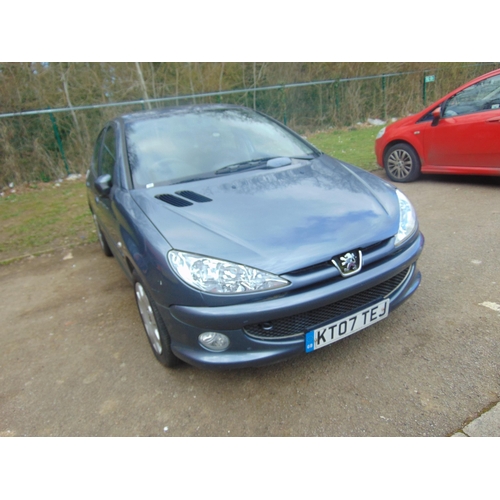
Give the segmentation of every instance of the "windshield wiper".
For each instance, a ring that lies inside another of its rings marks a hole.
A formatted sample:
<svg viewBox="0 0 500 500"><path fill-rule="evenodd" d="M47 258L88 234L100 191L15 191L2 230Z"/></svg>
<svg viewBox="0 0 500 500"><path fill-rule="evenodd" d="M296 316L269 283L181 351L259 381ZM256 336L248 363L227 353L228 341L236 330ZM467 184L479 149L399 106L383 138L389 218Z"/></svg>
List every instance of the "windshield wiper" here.
<svg viewBox="0 0 500 500"><path fill-rule="evenodd" d="M306 155L304 156L298 156L294 157L284 156L275 156L256 159L246 161L228 165L217 170L215 172L216 175L231 173L248 169L254 168L260 166L264 163L267 164L270 160L274 160L283 158L290 159L298 159L311 160L316 157L312 155ZM282 166L281 164L276 166Z"/></svg>
<svg viewBox="0 0 500 500"><path fill-rule="evenodd" d="M251 168L252 168L266 162L271 159L276 157L267 157L265 158L255 159L237 163L228 165L217 170L215 172L216 175L230 173Z"/></svg>

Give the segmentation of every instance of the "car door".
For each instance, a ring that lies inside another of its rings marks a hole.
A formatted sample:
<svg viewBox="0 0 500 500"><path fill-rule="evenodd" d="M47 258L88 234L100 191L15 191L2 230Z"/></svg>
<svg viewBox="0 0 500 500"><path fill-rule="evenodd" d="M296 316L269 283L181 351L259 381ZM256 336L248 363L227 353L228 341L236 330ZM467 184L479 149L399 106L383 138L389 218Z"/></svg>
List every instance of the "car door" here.
<svg viewBox="0 0 500 500"><path fill-rule="evenodd" d="M107 193L99 193L99 191L94 189L95 201L95 212L100 222L100 226L113 253L117 256L117 244L120 239L119 234L118 222L114 210L114 197L115 185L117 177L116 172L117 145L115 128L109 125L102 133L102 144L98 158L97 173L98 179L107 174L111 177L111 190Z"/></svg>
<svg viewBox="0 0 500 500"><path fill-rule="evenodd" d="M451 166L472 168L479 167L496 167L500 169L500 75L496 75L468 87L450 98L441 105L441 118L435 121L424 131L424 149L428 164L435 166Z"/></svg>

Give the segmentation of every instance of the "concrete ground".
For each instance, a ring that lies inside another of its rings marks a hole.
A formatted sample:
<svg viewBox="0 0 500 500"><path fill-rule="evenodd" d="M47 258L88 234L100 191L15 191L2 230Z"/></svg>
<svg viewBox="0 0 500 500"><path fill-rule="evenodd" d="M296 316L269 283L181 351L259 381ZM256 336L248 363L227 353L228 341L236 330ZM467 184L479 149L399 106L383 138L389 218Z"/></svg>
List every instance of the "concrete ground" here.
<svg viewBox="0 0 500 500"><path fill-rule="evenodd" d="M170 371L155 362L136 310L132 288L114 259L104 257L97 244L59 251L0 267L0 436L425 436L480 435L499 436L500 365L500 205L499 200L500 178L427 176L414 183L399 186L415 204L426 243L419 265L423 276L422 285L413 297L385 320L334 345L271 367L211 373L185 365Z"/></svg>
<svg viewBox="0 0 500 500"><path fill-rule="evenodd" d="M457 433L453 434L453 437L500 437L500 403L496 403L492 408L488 408L483 414L473 420Z"/></svg>

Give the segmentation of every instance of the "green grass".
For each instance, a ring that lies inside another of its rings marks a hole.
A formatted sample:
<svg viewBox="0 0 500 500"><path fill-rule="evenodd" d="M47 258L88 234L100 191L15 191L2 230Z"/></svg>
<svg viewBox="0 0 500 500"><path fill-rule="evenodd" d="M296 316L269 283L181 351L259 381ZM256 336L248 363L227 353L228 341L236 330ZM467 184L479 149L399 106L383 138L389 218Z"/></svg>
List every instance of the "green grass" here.
<svg viewBox="0 0 500 500"><path fill-rule="evenodd" d="M336 158L364 169L370 171L378 169L374 150L375 138L378 132L382 127L357 126L347 129L322 131L311 135L307 137L308 141L325 153Z"/></svg>
<svg viewBox="0 0 500 500"><path fill-rule="evenodd" d="M14 193L9 188L0 199L0 262L26 255L37 253L62 247L70 247L84 243L97 241L92 219L88 207L85 189L85 183L81 181L63 181L62 185L47 184L25 187L20 190L16 188Z"/></svg>
<svg viewBox="0 0 500 500"><path fill-rule="evenodd" d="M14 193L8 188L0 198L0 263L23 256L98 241L88 206L84 180L79 181L63 181L59 187L54 184L31 184ZM308 136L308 140L326 154L368 170L377 170L374 149L375 137L381 127L373 127L359 126L351 129L322 131Z"/></svg>

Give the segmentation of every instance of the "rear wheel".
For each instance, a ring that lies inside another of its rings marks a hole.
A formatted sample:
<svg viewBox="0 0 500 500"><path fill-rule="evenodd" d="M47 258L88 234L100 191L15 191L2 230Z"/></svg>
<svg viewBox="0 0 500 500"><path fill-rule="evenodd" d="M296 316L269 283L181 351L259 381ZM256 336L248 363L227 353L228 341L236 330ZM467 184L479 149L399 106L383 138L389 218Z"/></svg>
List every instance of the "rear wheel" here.
<svg viewBox="0 0 500 500"><path fill-rule="evenodd" d="M169 335L155 303L148 293L135 272L133 273L134 281L134 286L136 301L145 331L154 354L158 361L163 365L167 367L172 367L178 364L179 360L173 353L170 346L171 342Z"/></svg>
<svg viewBox="0 0 500 500"><path fill-rule="evenodd" d="M418 155L412 146L404 143L398 143L388 149L384 156L384 167L388 176L392 181L399 182L410 182L416 180L420 174L421 164Z"/></svg>

